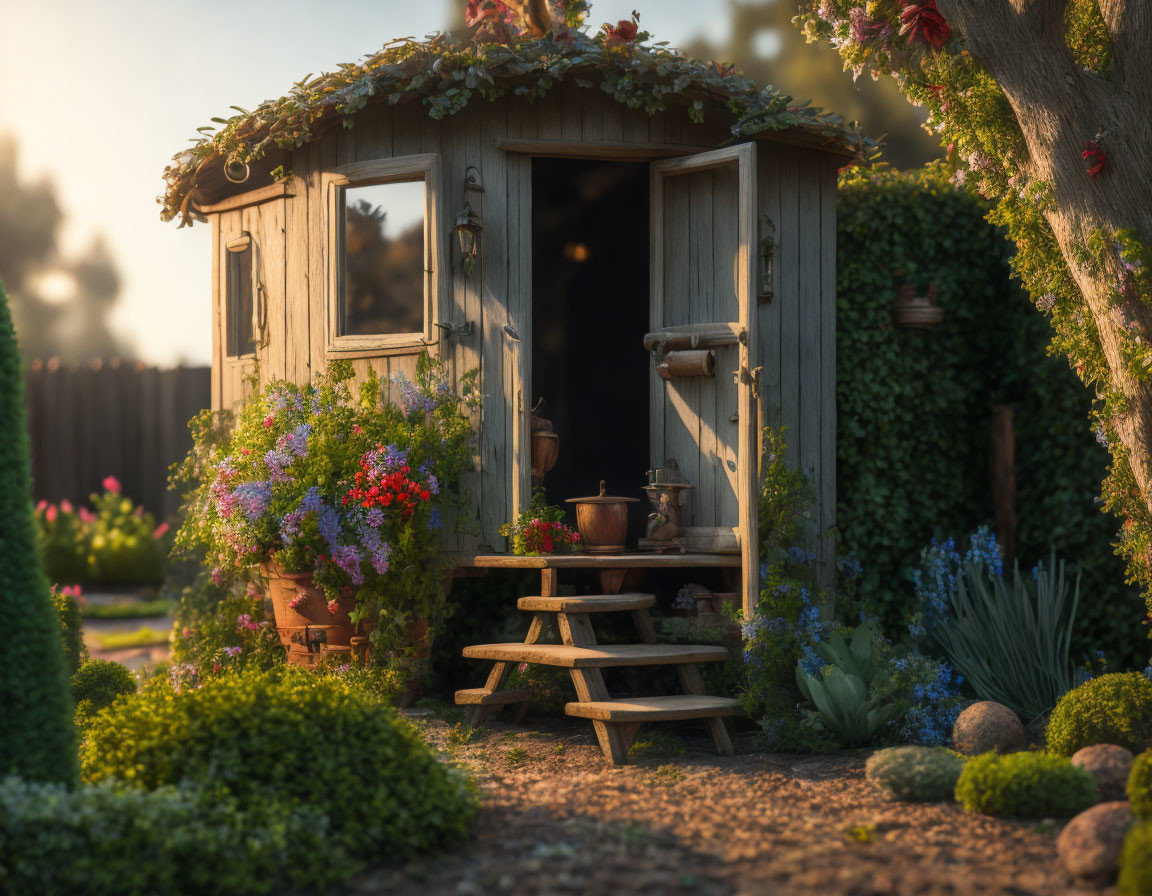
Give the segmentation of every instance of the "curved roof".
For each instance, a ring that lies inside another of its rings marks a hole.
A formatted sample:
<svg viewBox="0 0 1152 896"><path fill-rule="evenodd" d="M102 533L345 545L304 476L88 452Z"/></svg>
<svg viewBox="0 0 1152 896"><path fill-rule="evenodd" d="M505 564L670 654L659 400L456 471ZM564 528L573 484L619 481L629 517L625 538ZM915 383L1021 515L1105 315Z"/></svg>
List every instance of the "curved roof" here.
<svg viewBox="0 0 1152 896"><path fill-rule="evenodd" d="M686 58L663 44L611 43L603 33L591 35L573 31L567 39L514 37L509 43L476 44L447 34L434 34L422 41L406 38L394 41L358 63L341 65L337 71L300 80L285 97L264 102L250 112L236 107L238 114L228 119L213 119L220 127L203 127L194 146L177 154L164 172L163 221L181 218L181 227L198 217L194 201L200 183L217 182L227 161L254 163L314 141L330 126L342 120L350 126L355 115L369 104L385 102L393 104L420 98L434 120L453 114L478 97L491 101L508 94L534 99L546 96L550 88L568 78L586 89L597 87L625 106L654 114L674 105L685 105L694 122L717 110L731 118L733 136L799 129L817 139L864 157L873 144L840 117L794 100L772 87L762 88L725 65Z"/></svg>

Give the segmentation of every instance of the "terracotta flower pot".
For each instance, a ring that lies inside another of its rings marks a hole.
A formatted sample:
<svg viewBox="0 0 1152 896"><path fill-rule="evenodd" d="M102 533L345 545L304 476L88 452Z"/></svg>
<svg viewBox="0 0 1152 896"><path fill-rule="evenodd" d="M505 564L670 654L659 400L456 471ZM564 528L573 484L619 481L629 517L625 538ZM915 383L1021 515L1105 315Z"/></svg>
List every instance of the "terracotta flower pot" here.
<svg viewBox="0 0 1152 896"><path fill-rule="evenodd" d="M275 623L281 643L288 648L287 661L293 665L315 665L329 647L349 647L356 628L348 615L356 606L354 597L342 597L336 600L331 612L322 588L314 583L312 573L287 573L274 561L262 564L260 569L267 583L265 592L272 605Z"/></svg>
<svg viewBox="0 0 1152 896"><path fill-rule="evenodd" d="M582 543L589 553L608 554L624 552L628 526L627 507L628 503L637 503L640 499L606 495L606 483L601 479L599 496L567 499L567 503L576 504L577 524Z"/></svg>

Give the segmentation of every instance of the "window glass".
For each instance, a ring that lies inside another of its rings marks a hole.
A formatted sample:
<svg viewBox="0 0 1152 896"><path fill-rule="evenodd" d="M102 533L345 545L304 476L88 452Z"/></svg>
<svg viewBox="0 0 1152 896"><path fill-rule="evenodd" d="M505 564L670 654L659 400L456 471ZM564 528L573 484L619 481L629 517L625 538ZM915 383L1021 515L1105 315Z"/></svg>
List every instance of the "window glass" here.
<svg viewBox="0 0 1152 896"><path fill-rule="evenodd" d="M344 189L344 227L345 275L339 335L364 335L422 333L425 327L424 313L425 301L424 238L425 184L422 180L351 187Z"/></svg>
<svg viewBox="0 0 1152 896"><path fill-rule="evenodd" d="M250 241L241 249L228 249L226 255L226 298L227 354L232 357L255 353L252 247Z"/></svg>

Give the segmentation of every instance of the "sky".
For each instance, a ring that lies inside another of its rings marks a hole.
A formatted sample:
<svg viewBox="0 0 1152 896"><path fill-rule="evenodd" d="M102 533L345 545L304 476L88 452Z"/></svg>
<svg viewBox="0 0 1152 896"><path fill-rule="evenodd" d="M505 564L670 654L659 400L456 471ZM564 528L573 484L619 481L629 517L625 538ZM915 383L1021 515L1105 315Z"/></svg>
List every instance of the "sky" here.
<svg viewBox="0 0 1152 896"><path fill-rule="evenodd" d="M250 109L263 100L283 95L300 78L361 58L397 36L420 36L453 23L456 6L447 0L312 0L202 0L194 4L147 0L40 0L0 5L0 131L18 139L22 179L51 178L67 222L61 238L65 254L80 252L102 233L123 278L122 296L111 321L115 331L134 347L138 359L163 366L210 363L210 227L205 225L182 229L161 222L156 198L161 192L164 165L214 116L229 117L232 104ZM719 44L727 41L728 0L596 0L589 19L593 26L627 17L634 8L653 37L679 46L700 34Z"/></svg>

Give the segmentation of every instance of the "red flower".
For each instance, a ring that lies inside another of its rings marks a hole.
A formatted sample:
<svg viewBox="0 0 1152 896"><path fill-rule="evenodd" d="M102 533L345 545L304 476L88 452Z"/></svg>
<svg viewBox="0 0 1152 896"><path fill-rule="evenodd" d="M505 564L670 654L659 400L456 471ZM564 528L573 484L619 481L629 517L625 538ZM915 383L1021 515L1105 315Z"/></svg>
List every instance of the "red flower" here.
<svg viewBox="0 0 1152 896"><path fill-rule="evenodd" d="M939 50L948 40L952 30L937 8L935 0L914 0L904 3L901 14L902 27L899 33L907 36L910 43L921 42Z"/></svg>
<svg viewBox="0 0 1152 896"><path fill-rule="evenodd" d="M635 40L638 32L638 23L634 20L619 20L615 28L605 25L606 41L606 46L622 46Z"/></svg>
<svg viewBox="0 0 1152 896"><path fill-rule="evenodd" d="M430 500L431 495L429 491L425 490L420 493L421 500L426 501Z"/></svg>
<svg viewBox="0 0 1152 896"><path fill-rule="evenodd" d="M1094 139L1087 140L1085 149L1082 153L1082 157L1089 165L1087 172L1092 179L1097 179L1105 167L1107 160L1107 154L1103 144L1103 132L1098 132Z"/></svg>

